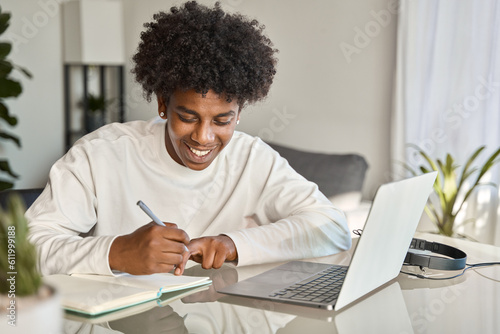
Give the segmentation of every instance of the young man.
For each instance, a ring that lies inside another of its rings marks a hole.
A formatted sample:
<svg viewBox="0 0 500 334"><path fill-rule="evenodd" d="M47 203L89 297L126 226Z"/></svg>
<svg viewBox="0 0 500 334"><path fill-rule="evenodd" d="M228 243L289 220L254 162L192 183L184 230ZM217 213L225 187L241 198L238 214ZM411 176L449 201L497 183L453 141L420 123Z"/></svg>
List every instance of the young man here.
<svg viewBox="0 0 500 334"><path fill-rule="evenodd" d="M235 130L243 107L266 97L275 74L275 50L259 24L240 15L224 13L218 3L211 9L190 1L180 7L156 14L153 22L146 24L134 61L134 73L149 101L153 95L157 98L159 117L147 122L140 121L107 125L81 139L52 167L46 189L27 213L31 230L31 239L39 249L41 273L87 273L110 274L114 269L140 275L175 270L175 274L182 274L188 258L201 263L203 268L220 268L225 261L241 265L322 256L349 249L351 241L344 215L319 192L317 186L296 173L281 156L260 140ZM148 218L135 204L142 199L167 226L147 223Z"/></svg>

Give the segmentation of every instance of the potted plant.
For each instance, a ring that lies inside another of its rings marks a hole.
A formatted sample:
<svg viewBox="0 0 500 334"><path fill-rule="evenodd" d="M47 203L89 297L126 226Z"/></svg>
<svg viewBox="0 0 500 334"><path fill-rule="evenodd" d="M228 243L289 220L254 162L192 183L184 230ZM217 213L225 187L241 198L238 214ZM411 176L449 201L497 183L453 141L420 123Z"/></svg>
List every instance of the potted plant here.
<svg viewBox="0 0 500 334"><path fill-rule="evenodd" d="M86 100L82 99L79 103L79 106L84 109L85 125L85 129L87 133L91 132L97 129L105 124L104 115L104 111L110 104L113 100L105 100L104 96L96 95L89 93Z"/></svg>
<svg viewBox="0 0 500 334"><path fill-rule="evenodd" d="M17 118L9 113L8 106L3 102L7 98L14 98L19 96L22 92L22 88L21 83L11 77L11 74L14 69L19 71L31 79L31 74L25 69L14 64L10 61L7 58L13 48L10 42L0 42L0 118L9 126L15 126L17 123ZM0 160L0 191L14 187L11 179L18 177L11 168L7 159L2 157ZM0 35L4 33L8 27L11 15L2 11L0 6ZM14 142L19 148L21 145L19 138L12 134L3 130L0 127L0 138Z"/></svg>
<svg viewBox="0 0 500 334"><path fill-rule="evenodd" d="M11 195L8 199L8 204L4 210L0 205L0 314L2 319L0 323L0 333L10 333L15 326L17 333L55 333L61 331L62 317L58 294L52 288L43 284L36 266L37 258L34 246L27 241L28 231L27 222L24 216L26 208L20 197ZM0 118L9 126L16 126L17 118L9 113L8 106L3 102L8 98L17 98L22 92L22 85L10 76L15 69L31 79L31 75L27 70L12 63L7 58L13 48L10 42L0 42ZM0 162L0 192L13 187L12 178L18 177L12 170L7 160L2 158ZM9 25L11 14L3 12L0 6L0 35L4 33ZM20 139L14 135L0 129L0 138L14 142L19 147L21 146Z"/></svg>
<svg viewBox="0 0 500 334"><path fill-rule="evenodd" d="M439 233L448 236L452 236L456 234L454 229L456 217L464 206L464 204L477 187L483 185L496 185L492 183L481 183L481 179L495 164L499 162L500 148L491 155L481 167L473 166L474 162L484 150L485 146L480 147L469 157L460 173L456 173L459 167L455 162L455 159L448 153L445 160L437 159L434 160L420 148L414 145L408 145L414 148L417 152L424 160L425 164L419 166L417 171L406 164L403 166L414 175L436 171L440 172L434 184L434 199L430 198L426 206L425 211L429 217L432 223L436 225ZM470 177L472 181L468 183Z"/></svg>
<svg viewBox="0 0 500 334"><path fill-rule="evenodd" d="M42 283L42 279L37 268L37 255L35 247L28 241L28 224L24 215L26 208L21 198L14 194L9 197L6 209L0 209L0 313L7 313L0 322L0 332L5 333L15 327L20 333L53 333L60 332L62 324L62 310L60 306L59 296L53 288Z"/></svg>

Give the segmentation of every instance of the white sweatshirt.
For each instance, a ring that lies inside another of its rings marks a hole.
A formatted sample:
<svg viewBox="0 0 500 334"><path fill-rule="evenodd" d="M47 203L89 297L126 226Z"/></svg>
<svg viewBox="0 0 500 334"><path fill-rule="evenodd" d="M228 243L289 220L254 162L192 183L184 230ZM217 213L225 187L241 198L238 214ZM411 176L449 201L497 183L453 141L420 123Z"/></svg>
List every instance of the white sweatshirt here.
<svg viewBox="0 0 500 334"><path fill-rule="evenodd" d="M111 274L108 259L110 246L116 236L130 233L151 220L136 204L138 200L143 200L162 221L175 223L192 238L225 234L234 241L238 254L238 265L243 265L324 256L350 248L351 241L344 215L320 192L315 184L308 181L294 171L282 157L259 139L236 131L230 142L209 167L201 171L192 170L177 163L168 154L164 143L166 122L157 118L148 122L140 121L110 124L80 139L51 169L48 183L42 194L26 213L30 227L30 239L37 247L39 254L39 265L43 275L59 273L86 273Z"/></svg>

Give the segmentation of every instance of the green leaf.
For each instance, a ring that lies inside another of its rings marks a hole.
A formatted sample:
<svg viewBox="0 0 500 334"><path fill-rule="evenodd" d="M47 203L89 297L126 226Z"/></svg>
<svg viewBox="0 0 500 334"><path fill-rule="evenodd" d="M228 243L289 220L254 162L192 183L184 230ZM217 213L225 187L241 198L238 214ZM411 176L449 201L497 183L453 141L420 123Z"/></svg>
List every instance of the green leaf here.
<svg viewBox="0 0 500 334"><path fill-rule="evenodd" d="M8 60L4 59L0 59L0 78L4 78L6 79L13 69L15 69L19 71L26 76L31 79L32 78L32 74L26 69L22 67L13 64Z"/></svg>
<svg viewBox="0 0 500 334"><path fill-rule="evenodd" d="M455 164L455 160L453 158L450 154L447 154L446 163L445 167L448 175L453 175L454 179L455 181L456 179L456 169L460 166L457 164Z"/></svg>
<svg viewBox="0 0 500 334"><path fill-rule="evenodd" d="M424 209L424 210L429 218L433 224L438 225L439 220L438 219L435 214L435 211L432 211L429 206L426 206Z"/></svg>
<svg viewBox="0 0 500 334"><path fill-rule="evenodd" d="M18 178L18 175L14 173L10 167L10 166L7 160L0 160L0 171L7 173L9 175L14 178Z"/></svg>
<svg viewBox="0 0 500 334"><path fill-rule="evenodd" d="M485 148L485 146L481 146L470 156L465 165L461 175L458 181L457 192L459 192L462 188L468 178L479 169L476 167L471 168L472 164L479 155ZM465 200L461 204L459 208L459 210L460 210Z"/></svg>
<svg viewBox="0 0 500 334"><path fill-rule="evenodd" d="M14 67L10 61L6 60L0 60L0 78L4 78L7 77Z"/></svg>
<svg viewBox="0 0 500 334"><path fill-rule="evenodd" d="M478 183L480 179L484 176L493 165L499 161L497 159L495 162L495 160L500 154L500 149L499 149L494 153L490 156L490 157L485 163L482 167L477 179L476 183Z"/></svg>
<svg viewBox="0 0 500 334"><path fill-rule="evenodd" d="M412 174L413 176L417 176L418 175L417 173L412 167L405 163L401 163L403 167L404 168Z"/></svg>
<svg viewBox="0 0 500 334"><path fill-rule="evenodd" d="M488 182L486 183L478 183L477 187L478 185L478 187L481 186L490 186L494 188L498 188L498 185L493 182Z"/></svg>
<svg viewBox="0 0 500 334"><path fill-rule="evenodd" d="M467 179L473 174L478 171L478 169L477 167L473 167L473 168L467 170L467 173L462 174L461 178L460 179L459 189L460 189Z"/></svg>
<svg viewBox="0 0 500 334"><path fill-rule="evenodd" d="M17 81L12 79L4 78L0 78L0 97L2 98L11 97L15 97L19 96L22 92L22 88L21 84Z"/></svg>
<svg viewBox="0 0 500 334"><path fill-rule="evenodd" d="M0 13L0 34L2 34L9 26L9 21L11 17L11 14L9 13L2 13L4 12Z"/></svg>
<svg viewBox="0 0 500 334"><path fill-rule="evenodd" d="M3 131L0 131L0 138L3 138L9 140L14 141L18 147L21 147L21 143L18 137L15 136L7 133Z"/></svg>
<svg viewBox="0 0 500 334"><path fill-rule="evenodd" d="M13 183L8 181L2 180L0 178L0 191L7 190L7 189L11 189L14 185Z"/></svg>
<svg viewBox="0 0 500 334"><path fill-rule="evenodd" d="M423 166L420 166L420 171L421 169L422 173L426 174L424 173L429 173L430 171L427 167Z"/></svg>
<svg viewBox="0 0 500 334"><path fill-rule="evenodd" d="M33 77L31 73L26 69L22 67L15 65L14 65L16 69L23 73L26 76L31 79Z"/></svg>
<svg viewBox="0 0 500 334"><path fill-rule="evenodd" d="M457 178L457 170L459 167L451 154L447 154L444 161L439 159L434 160L416 145L410 144L408 146L413 147L425 161L423 166L417 166L422 173L428 173L431 169L440 172L434 184L434 191L439 201L439 207L436 203L436 209L431 201L428 202L425 210L433 223L438 227L439 233L450 235L454 234L453 227L457 214L462 208L465 202L473 192L477 186L485 185L496 186L492 183L478 183L481 179L495 164L500 163L500 149L494 152L483 165L479 168L473 165L477 158L486 147L482 146L475 150L466 162L459 178ZM478 174L475 181L468 190L460 203L457 203L458 196L463 186L467 185L466 180L474 174ZM454 210L458 205L458 210Z"/></svg>
<svg viewBox="0 0 500 334"><path fill-rule="evenodd" d="M437 164L418 146L413 144L407 144L407 146L411 147L417 151L419 155L421 155L431 168L434 171L439 171ZM442 188L440 176L438 175L434 184L434 189L441 189L441 186ZM444 205L445 198L443 197L443 193L441 192L436 193L438 194L441 204ZM420 166L421 170L422 166Z"/></svg>
<svg viewBox="0 0 500 334"><path fill-rule="evenodd" d="M437 171L438 171L438 167L434 161L423 151L419 151L420 155L424 158L432 169L432 170Z"/></svg>
<svg viewBox="0 0 500 334"><path fill-rule="evenodd" d="M500 160L495 160L500 154L500 148L492 154L489 159L485 162L480 171L476 180L469 190L467 192L464 197L463 201L460 206L457 212L460 211L460 210L468 198L472 193L474 190L480 183L479 183L481 179L488 171L493 166L500 161Z"/></svg>
<svg viewBox="0 0 500 334"><path fill-rule="evenodd" d="M455 171L456 167L454 164L454 160L449 153L446 159L446 164L441 166L443 173L443 185L442 189L447 203L448 210L451 210L454 204L457 193L456 175Z"/></svg>
<svg viewBox="0 0 500 334"><path fill-rule="evenodd" d="M17 118L14 116L12 116L10 115L8 110L4 103L0 102L0 118L6 121L10 126L14 126L17 125Z"/></svg>
<svg viewBox="0 0 500 334"><path fill-rule="evenodd" d="M409 147L411 147L416 150L419 155L420 155L426 160L433 170L437 170L437 167L433 161L428 156L419 146L412 144L408 144Z"/></svg>
<svg viewBox="0 0 500 334"><path fill-rule="evenodd" d="M436 158L436 163L441 170L445 169L444 168L444 166L442 160L438 158L437 160Z"/></svg>
<svg viewBox="0 0 500 334"><path fill-rule="evenodd" d="M0 43L0 58L5 58L11 51L12 47L10 43L8 43L2 42L4 43Z"/></svg>
<svg viewBox="0 0 500 334"><path fill-rule="evenodd" d="M440 218L439 214L435 208L431 200L428 200L426 207L424 209L428 216L434 224L438 225L441 219Z"/></svg>
<svg viewBox="0 0 500 334"><path fill-rule="evenodd" d="M422 150L419 150L419 154L424 158L432 169L434 171L439 171L437 164ZM439 187L441 187L441 181L439 177L436 180L436 182Z"/></svg>
<svg viewBox="0 0 500 334"><path fill-rule="evenodd" d="M469 169L472 164L479 155L485 148L485 146L481 146L470 156L465 165L461 176L460 181L462 184L467 178L467 177L471 175L473 173L469 173ZM477 168L474 169L477 170Z"/></svg>
<svg viewBox="0 0 500 334"><path fill-rule="evenodd" d="M37 268L37 254L35 246L28 239L29 230L27 220L24 215L26 211L26 206L20 195L15 194L8 197L6 210L0 210L0 268L5 269L7 256L7 240L6 231L9 226L14 227L16 232L14 238L16 257L15 269L18 274L16 284L16 296L21 296L32 295L36 293L41 283L42 283L40 274ZM4 294L9 291L8 286L5 282L0 282L0 293Z"/></svg>

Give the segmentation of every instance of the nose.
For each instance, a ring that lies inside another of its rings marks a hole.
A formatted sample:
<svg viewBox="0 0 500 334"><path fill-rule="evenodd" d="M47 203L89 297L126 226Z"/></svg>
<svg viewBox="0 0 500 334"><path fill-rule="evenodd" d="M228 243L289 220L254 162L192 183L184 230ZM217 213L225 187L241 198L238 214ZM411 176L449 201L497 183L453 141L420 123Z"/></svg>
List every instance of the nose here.
<svg viewBox="0 0 500 334"><path fill-rule="evenodd" d="M204 146L214 142L215 138L215 134L213 130L212 125L208 122L202 122L198 124L197 124L194 130L191 135L191 139L197 143L201 146Z"/></svg>

